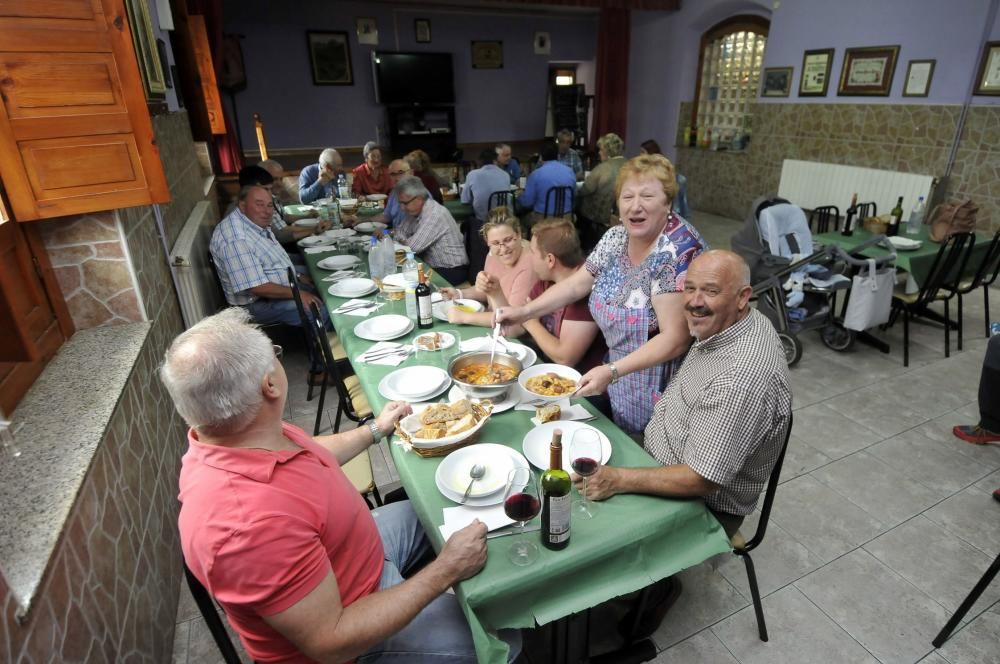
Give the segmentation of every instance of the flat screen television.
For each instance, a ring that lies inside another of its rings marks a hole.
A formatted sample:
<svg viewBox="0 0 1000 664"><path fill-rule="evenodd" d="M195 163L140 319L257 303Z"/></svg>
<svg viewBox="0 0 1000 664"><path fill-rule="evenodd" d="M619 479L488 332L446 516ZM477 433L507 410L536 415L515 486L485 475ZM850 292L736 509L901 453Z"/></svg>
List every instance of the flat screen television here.
<svg viewBox="0 0 1000 664"><path fill-rule="evenodd" d="M452 58L451 53L431 53L373 52L372 61L377 99L381 104L451 104L455 102L454 95Z"/></svg>

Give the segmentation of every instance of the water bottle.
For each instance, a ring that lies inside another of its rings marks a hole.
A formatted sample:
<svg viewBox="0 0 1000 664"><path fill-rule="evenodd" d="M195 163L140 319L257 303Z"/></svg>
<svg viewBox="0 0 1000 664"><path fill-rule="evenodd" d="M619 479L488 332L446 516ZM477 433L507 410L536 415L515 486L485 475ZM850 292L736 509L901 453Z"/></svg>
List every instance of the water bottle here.
<svg viewBox="0 0 1000 664"><path fill-rule="evenodd" d="M913 208L909 217L906 230L907 234L914 235L919 234L921 225L922 226L925 209L924 197L921 196Z"/></svg>
<svg viewBox="0 0 1000 664"><path fill-rule="evenodd" d="M406 313L409 318L416 321L418 317L416 290L419 281L418 270L418 264L414 256L413 252L407 252L405 261L402 266L402 272L405 284L405 301Z"/></svg>
<svg viewBox="0 0 1000 664"><path fill-rule="evenodd" d="M348 187L346 175L343 173L339 173L336 180L337 188L338 198L343 199L350 198L350 193Z"/></svg>
<svg viewBox="0 0 1000 664"><path fill-rule="evenodd" d="M380 245L382 246L383 274L387 276L396 272L395 250L394 243L389 233L388 229L384 229Z"/></svg>
<svg viewBox="0 0 1000 664"><path fill-rule="evenodd" d="M381 260L379 244L376 238L372 235L370 242L368 258L370 277L381 287L381 282L385 275L383 261Z"/></svg>

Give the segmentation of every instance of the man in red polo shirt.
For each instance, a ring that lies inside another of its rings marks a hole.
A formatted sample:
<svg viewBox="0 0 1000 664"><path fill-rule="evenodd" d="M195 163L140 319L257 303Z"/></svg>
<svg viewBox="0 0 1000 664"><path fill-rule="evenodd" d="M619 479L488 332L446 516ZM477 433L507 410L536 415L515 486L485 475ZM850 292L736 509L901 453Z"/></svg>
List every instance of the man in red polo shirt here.
<svg viewBox="0 0 1000 664"><path fill-rule="evenodd" d="M289 383L269 338L251 324L245 309L233 308L206 319L174 339L160 373L179 413L191 427L180 478L180 538L185 559L192 572L221 604L249 655L257 662L377 662L389 657L408 662L476 662L470 629L453 595L444 593L452 585L479 572L486 560L485 525L477 521L451 537L436 559L404 582L403 575L430 550L422 529L408 502L394 503L371 512L339 467L391 431L396 421L410 412L408 404L390 402L378 417L355 430L313 439L300 428L282 421ZM519 635L500 633L512 645L511 658L519 652Z"/></svg>

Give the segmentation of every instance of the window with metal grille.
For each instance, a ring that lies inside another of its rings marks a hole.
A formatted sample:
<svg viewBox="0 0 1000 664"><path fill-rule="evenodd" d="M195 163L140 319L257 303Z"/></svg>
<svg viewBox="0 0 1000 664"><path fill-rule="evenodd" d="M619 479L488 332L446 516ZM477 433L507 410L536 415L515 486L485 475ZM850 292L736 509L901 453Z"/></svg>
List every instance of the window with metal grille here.
<svg viewBox="0 0 1000 664"><path fill-rule="evenodd" d="M751 132L750 104L758 95L763 58L769 24L765 19L754 16L737 16L716 25L702 35L698 80L692 122L698 129L699 144L704 146L720 144L729 147Z"/></svg>

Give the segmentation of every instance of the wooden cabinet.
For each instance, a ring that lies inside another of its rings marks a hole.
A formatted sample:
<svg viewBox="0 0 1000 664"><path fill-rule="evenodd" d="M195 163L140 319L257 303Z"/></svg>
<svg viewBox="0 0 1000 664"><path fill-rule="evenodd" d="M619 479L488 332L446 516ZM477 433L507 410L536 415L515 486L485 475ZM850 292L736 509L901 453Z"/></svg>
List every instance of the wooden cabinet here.
<svg viewBox="0 0 1000 664"><path fill-rule="evenodd" d="M142 83L122 0L0 0L0 173L13 216L18 222L169 201L169 193L146 105Z"/></svg>

